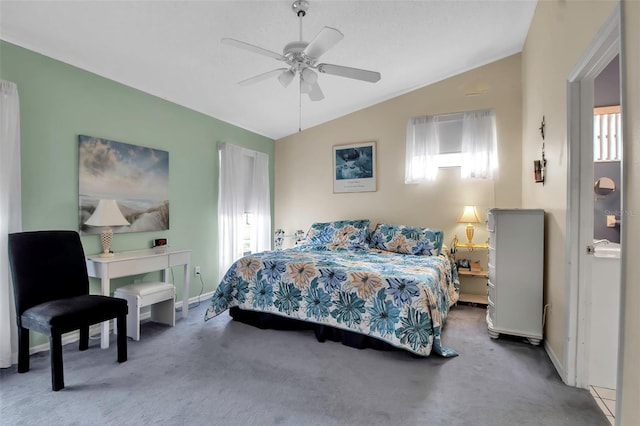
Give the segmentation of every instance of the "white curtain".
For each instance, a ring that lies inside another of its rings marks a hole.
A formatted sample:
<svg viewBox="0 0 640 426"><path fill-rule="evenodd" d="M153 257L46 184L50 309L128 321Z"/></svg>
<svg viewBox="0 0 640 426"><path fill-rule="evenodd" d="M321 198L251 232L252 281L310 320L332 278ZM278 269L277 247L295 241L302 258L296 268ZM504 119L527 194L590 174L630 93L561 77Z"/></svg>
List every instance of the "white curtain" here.
<svg viewBox="0 0 640 426"><path fill-rule="evenodd" d="M464 179L469 178L492 179L497 178L498 170L497 142L495 118L495 114L493 110L483 110L479 111L464 112L461 151L462 155L461 176Z"/></svg>
<svg viewBox="0 0 640 426"><path fill-rule="evenodd" d="M219 273L221 279L231 265L243 255L243 244L245 225L245 213L252 213L255 223L252 230L251 240L256 242L256 250L260 252L271 248L271 228L268 156L263 153L247 149L228 143L219 143L219 189L218 212L219 254Z"/></svg>
<svg viewBox="0 0 640 426"><path fill-rule="evenodd" d="M432 181L436 179L438 168L439 140L437 116L422 116L410 118L407 123L406 140L405 169L405 183L415 183L425 181Z"/></svg>
<svg viewBox="0 0 640 426"><path fill-rule="evenodd" d="M21 231L21 183L20 160L20 110L17 86L11 82L0 80L0 239L0 368L6 368L17 362L17 330L12 282L8 256L8 233Z"/></svg>

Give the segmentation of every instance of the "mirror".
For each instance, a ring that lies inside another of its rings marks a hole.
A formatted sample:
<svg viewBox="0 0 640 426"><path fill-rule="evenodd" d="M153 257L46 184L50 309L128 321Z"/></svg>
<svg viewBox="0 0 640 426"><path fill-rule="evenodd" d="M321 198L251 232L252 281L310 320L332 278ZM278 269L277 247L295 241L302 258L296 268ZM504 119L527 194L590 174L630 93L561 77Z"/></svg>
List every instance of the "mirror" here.
<svg viewBox="0 0 640 426"><path fill-rule="evenodd" d="M616 190L616 186L614 181L610 178L606 177L603 177L595 181L594 188L594 192L599 195L606 196L610 194Z"/></svg>

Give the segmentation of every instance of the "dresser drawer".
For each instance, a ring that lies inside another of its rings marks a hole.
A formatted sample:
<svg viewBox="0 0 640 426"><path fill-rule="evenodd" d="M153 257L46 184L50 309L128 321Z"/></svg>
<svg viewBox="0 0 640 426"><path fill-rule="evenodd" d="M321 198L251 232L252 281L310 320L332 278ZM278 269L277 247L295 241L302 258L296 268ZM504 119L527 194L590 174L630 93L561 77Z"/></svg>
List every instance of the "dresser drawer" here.
<svg viewBox="0 0 640 426"><path fill-rule="evenodd" d="M497 279L495 266L491 263L489 263L488 266L488 278L491 283L493 283L494 287L497 283Z"/></svg>
<svg viewBox="0 0 640 426"><path fill-rule="evenodd" d="M177 253L173 253L169 255L169 265L170 267L178 265L185 265L189 264L190 252L186 251L186 252Z"/></svg>
<svg viewBox="0 0 640 426"><path fill-rule="evenodd" d="M109 271L110 277L113 278L138 274L162 270L168 268L168 257L162 256L158 257L150 257L144 258L144 257L112 262Z"/></svg>
<svg viewBox="0 0 640 426"><path fill-rule="evenodd" d="M496 301L496 289L494 284L490 281L488 283L487 290L488 298L495 303Z"/></svg>
<svg viewBox="0 0 640 426"><path fill-rule="evenodd" d="M493 233L495 230L495 219L494 215L490 210L487 215L487 229L489 233Z"/></svg>
<svg viewBox="0 0 640 426"><path fill-rule="evenodd" d="M491 321L494 325L495 323L495 305L491 298L488 298L487 311L487 316Z"/></svg>

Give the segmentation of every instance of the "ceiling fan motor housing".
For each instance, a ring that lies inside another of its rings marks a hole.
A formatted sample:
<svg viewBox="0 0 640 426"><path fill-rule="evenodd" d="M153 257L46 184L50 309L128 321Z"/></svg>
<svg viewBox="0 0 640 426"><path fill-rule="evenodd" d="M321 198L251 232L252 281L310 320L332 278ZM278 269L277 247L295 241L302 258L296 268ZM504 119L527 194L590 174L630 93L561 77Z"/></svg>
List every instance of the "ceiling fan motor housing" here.
<svg viewBox="0 0 640 426"><path fill-rule="evenodd" d="M304 54L304 50L309 43L304 41L294 41L289 43L285 46L283 50L283 54L287 59L287 63L292 66L293 69L300 71L307 67L311 67L314 65L315 59L311 58Z"/></svg>

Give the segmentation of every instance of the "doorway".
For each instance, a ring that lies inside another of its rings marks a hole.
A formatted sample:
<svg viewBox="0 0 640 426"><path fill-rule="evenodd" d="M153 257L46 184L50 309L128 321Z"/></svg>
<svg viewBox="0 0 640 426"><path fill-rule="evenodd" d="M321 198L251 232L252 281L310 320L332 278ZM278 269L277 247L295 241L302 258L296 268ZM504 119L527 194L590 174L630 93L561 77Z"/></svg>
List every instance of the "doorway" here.
<svg viewBox="0 0 640 426"><path fill-rule="evenodd" d="M616 387L615 378L617 367L613 367L614 373L597 370L610 360L617 366L618 339L620 300L620 263L618 258L617 277L615 264L608 272L600 269L600 260L593 256L596 248L609 247L610 239L596 237L594 226L607 221L619 230L620 214L616 215L615 209L596 213L596 202L607 197L617 189L617 196L625 189L620 185L616 185L604 180L599 184L594 177L594 153L596 149L594 142L594 131L595 81L620 53L620 10L618 6L568 77L568 151L569 157L567 225L567 257L568 313L565 333L566 339L564 358L566 384L586 388L594 381L607 381L608 386ZM612 322L602 330L596 320L608 315ZM604 291L611 299L608 307L602 307L601 300ZM597 353L598 345L611 345L607 354ZM603 333L615 339L603 343ZM618 293L604 286L612 287L611 282L615 283Z"/></svg>

